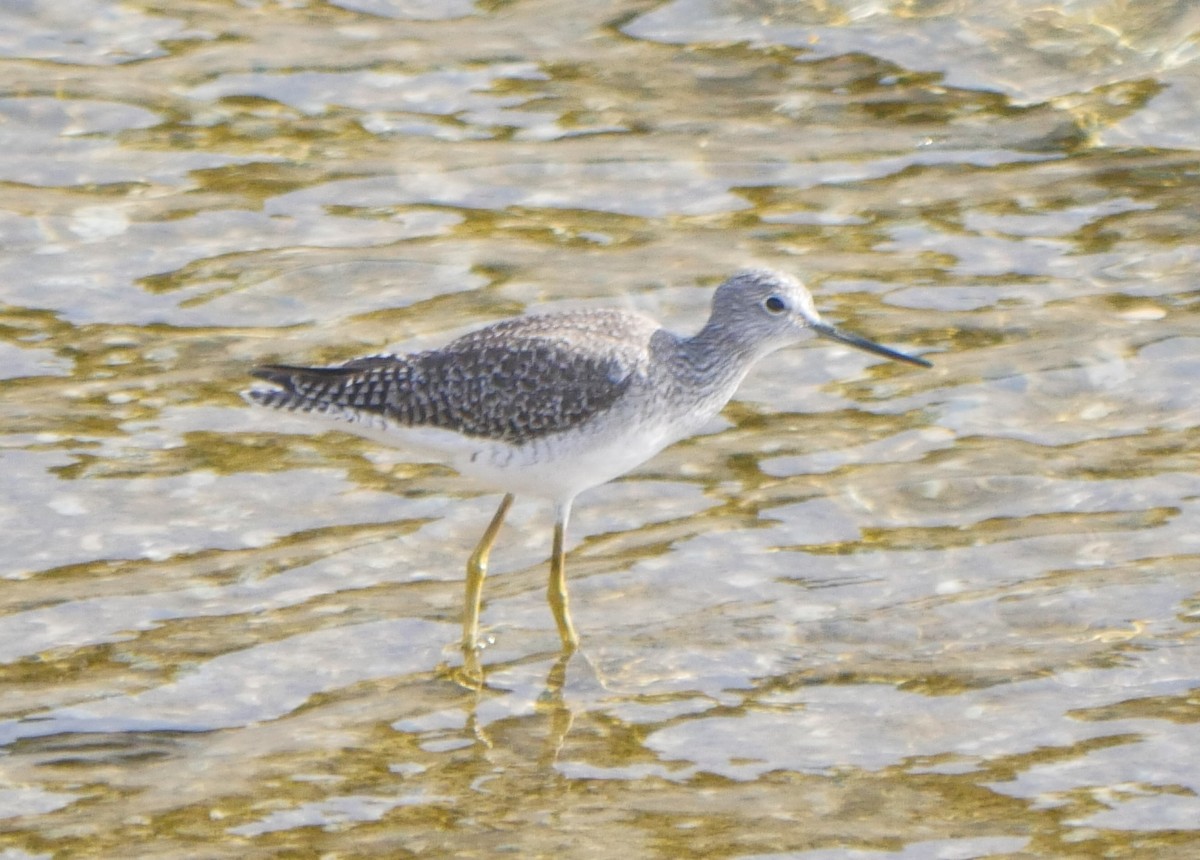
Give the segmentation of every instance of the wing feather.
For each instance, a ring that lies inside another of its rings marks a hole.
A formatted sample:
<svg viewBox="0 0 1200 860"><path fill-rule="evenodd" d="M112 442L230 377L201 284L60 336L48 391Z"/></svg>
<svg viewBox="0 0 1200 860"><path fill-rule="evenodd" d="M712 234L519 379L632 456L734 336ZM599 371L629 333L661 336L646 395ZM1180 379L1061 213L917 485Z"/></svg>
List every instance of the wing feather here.
<svg viewBox="0 0 1200 860"><path fill-rule="evenodd" d="M611 310L516 318L468 334L440 349L406 355L380 355L356 359L340 366L312 368L269 364L255 369L252 374L280 386L274 391L251 391L250 396L261 405L318 413L353 420L374 417L405 426L429 426L516 444L572 429L610 407L646 369L646 345L658 326L644 318Z"/></svg>

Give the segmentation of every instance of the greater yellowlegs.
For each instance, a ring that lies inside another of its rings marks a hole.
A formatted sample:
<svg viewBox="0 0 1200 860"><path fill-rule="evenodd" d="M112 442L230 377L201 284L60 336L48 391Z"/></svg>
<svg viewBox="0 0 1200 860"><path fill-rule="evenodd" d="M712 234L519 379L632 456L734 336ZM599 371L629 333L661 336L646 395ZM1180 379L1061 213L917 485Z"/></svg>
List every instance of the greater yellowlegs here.
<svg viewBox="0 0 1200 860"><path fill-rule="evenodd" d="M624 474L674 442L692 434L727 403L752 365L772 352L815 335L909 364L928 367L930 363L840 330L820 319L807 288L790 276L761 268L740 271L716 288L709 321L694 337L678 337L645 316L616 310L588 310L513 318L467 334L439 349L404 355L373 355L328 368L265 364L251 372L278 387L247 391L248 398L258 404L345 422L345 430L389 444L436 452L462 474L506 493L468 562L462 648L477 649L481 595L490 551L516 493L548 498L556 505L548 597L565 653L573 652L579 641L568 611L564 558L564 537L573 501L579 493Z"/></svg>

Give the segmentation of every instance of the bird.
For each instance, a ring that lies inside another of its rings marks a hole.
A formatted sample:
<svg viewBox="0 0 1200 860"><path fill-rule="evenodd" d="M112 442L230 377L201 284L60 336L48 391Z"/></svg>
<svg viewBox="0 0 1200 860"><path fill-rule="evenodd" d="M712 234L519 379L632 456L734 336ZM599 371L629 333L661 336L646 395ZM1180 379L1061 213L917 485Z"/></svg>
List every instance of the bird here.
<svg viewBox="0 0 1200 860"><path fill-rule="evenodd" d="M693 336L675 335L647 316L625 310L593 309L528 315L502 320L459 337L440 348L406 354L373 354L333 366L266 364L253 368L250 375L271 385L251 387L243 396L256 405L339 422L342 429L388 445L408 447L447 461L457 472L505 495L467 562L461 647L468 655L480 649L479 624L483 586L493 545L516 495L550 499L555 511L547 596L565 656L575 651L580 641L569 611L564 544L573 504L581 492L624 475L673 443L693 434L724 407L752 367L766 356L816 336L913 366L932 367L928 360L889 348L823 321L804 283L789 274L764 268L736 271L714 290L708 322Z"/></svg>

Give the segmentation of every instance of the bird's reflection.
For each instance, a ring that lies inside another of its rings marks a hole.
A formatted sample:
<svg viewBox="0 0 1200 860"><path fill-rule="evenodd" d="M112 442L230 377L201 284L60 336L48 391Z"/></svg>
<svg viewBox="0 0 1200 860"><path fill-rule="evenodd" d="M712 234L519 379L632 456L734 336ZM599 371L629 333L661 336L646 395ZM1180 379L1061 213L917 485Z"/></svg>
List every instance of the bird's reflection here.
<svg viewBox="0 0 1200 860"><path fill-rule="evenodd" d="M595 666L582 650L571 653L559 653L547 672L542 688L535 701L535 715L545 722L538 753L530 758L539 768L553 768L574 722L576 711L569 703L567 692L569 680L585 686L592 680L603 686ZM470 694L466 730L482 748L493 751L497 748L493 728L497 722L480 717L480 706L489 696L513 694L511 689L488 685L488 675L510 667L497 666L484 668L477 648L464 652L464 664L447 671L448 677Z"/></svg>

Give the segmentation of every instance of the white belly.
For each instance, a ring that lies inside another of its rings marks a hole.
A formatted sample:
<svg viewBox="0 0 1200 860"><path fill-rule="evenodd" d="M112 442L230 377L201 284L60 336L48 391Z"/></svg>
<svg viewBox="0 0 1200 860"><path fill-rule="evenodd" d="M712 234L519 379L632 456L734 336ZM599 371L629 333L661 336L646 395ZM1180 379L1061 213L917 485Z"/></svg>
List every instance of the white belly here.
<svg viewBox="0 0 1200 860"><path fill-rule="evenodd" d="M490 489L550 499L559 502L569 500L582 491L611 480L637 467L678 439L689 434L710 415L699 414L685 424L668 425L661 422L613 421L600 426L586 426L570 433L542 437L520 446L501 441L466 437L450 431L426 427L406 427L388 423L377 417L350 419L347 415L327 414L311 416L316 420L336 419L338 428L389 446L431 455L431 459L446 462L466 477Z"/></svg>

